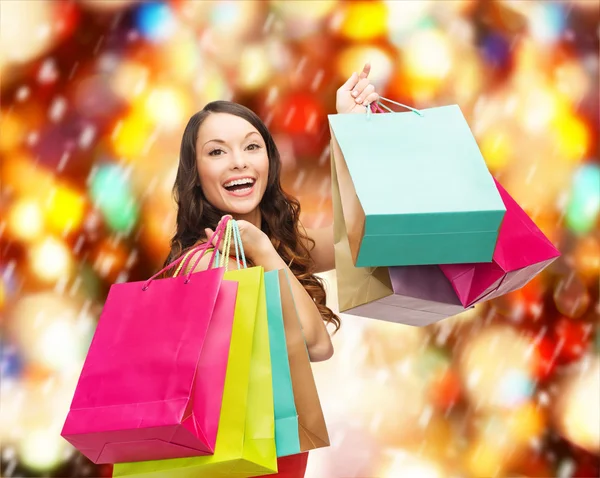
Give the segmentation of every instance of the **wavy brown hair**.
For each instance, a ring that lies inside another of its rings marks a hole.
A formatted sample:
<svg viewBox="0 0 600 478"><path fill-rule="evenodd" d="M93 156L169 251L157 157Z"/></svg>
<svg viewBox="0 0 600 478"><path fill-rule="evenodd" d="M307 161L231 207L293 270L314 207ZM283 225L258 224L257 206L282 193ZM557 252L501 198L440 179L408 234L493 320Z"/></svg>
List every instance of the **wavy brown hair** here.
<svg viewBox="0 0 600 478"><path fill-rule="evenodd" d="M165 267L191 247L207 240L204 229L209 228L215 230L218 222L227 212L219 210L209 203L203 193L197 169L196 145L199 129L205 119L212 113L224 113L237 116L247 121L258 130L265 142L269 164L268 184L259 206L261 213L261 228L270 239L275 249L314 301L323 319L328 323L334 323L337 332L341 324L338 316L326 306L326 292L321 279L314 275L315 266L309 252L314 246L314 241L307 236L299 221L300 213L300 205L297 199L285 193L280 185L281 162L279 152L272 136L265 125L253 111L239 104L227 101L215 101L208 104L200 111L191 117L184 131L181 143L179 162L173 193L177 206L176 231L171 241L171 249L165 263Z"/></svg>

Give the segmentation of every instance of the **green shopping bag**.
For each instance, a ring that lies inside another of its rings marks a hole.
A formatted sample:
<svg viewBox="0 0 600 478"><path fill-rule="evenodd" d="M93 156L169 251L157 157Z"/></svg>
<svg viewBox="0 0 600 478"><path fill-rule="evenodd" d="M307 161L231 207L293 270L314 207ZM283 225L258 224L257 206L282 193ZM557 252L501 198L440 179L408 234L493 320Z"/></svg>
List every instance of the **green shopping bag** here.
<svg viewBox="0 0 600 478"><path fill-rule="evenodd" d="M277 460L275 444L273 391L264 274L262 266L225 272L224 279L238 282L238 289L228 365L215 450L213 455L189 458L116 464L113 473L114 477L181 478L245 478L277 473ZM227 231L229 237L236 224L230 220ZM237 237L236 247L240 246Z"/></svg>
<svg viewBox="0 0 600 478"><path fill-rule="evenodd" d="M282 457L301 453L298 424L298 416L295 404L286 340L281 299L280 281L287 281L284 270L274 270L265 273L264 279L266 292L268 321L273 383L275 422L275 435L277 456Z"/></svg>
<svg viewBox="0 0 600 478"><path fill-rule="evenodd" d="M452 105L407 112L384 114L345 114L329 115L332 153L338 176L341 205L355 267L368 267L491 262L500 228L506 209L468 124L459 107Z"/></svg>

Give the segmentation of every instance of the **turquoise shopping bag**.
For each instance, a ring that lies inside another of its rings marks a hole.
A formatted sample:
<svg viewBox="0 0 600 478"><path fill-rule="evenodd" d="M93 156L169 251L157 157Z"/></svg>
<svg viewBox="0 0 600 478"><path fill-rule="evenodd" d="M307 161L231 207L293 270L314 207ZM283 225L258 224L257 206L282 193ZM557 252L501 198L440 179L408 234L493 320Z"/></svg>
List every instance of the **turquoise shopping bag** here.
<svg viewBox="0 0 600 478"><path fill-rule="evenodd" d="M458 105L452 105L416 111L385 114L345 114L329 115L332 140L332 155L338 175L342 208L354 264L363 267L491 262L498 234L505 212L505 207L468 124Z"/></svg>
<svg viewBox="0 0 600 478"><path fill-rule="evenodd" d="M275 420L275 437L277 456L282 457L300 453L300 447L298 423L298 416L295 404L286 340L281 299L280 280L286 281L283 270L265 271L264 278L267 306L267 312L270 350L271 356Z"/></svg>

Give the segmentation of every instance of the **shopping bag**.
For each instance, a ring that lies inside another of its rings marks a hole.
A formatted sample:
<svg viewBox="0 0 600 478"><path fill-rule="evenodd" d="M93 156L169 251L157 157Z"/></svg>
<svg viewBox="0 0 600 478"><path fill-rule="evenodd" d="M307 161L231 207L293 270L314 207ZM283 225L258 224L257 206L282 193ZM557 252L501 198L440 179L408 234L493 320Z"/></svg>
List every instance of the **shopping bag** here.
<svg viewBox="0 0 600 478"><path fill-rule="evenodd" d="M111 287L86 359L61 435L94 463L109 463L213 454L219 419L238 284L224 279L224 269L212 269L192 276L155 280L167 267L145 282L119 283Z"/></svg>
<svg viewBox="0 0 600 478"><path fill-rule="evenodd" d="M299 454L288 456L278 458L277 462L278 466L278 471L276 474L266 475L270 478L304 478L306 473L308 458L308 452Z"/></svg>
<svg viewBox="0 0 600 478"><path fill-rule="evenodd" d="M274 270L265 273L264 277L266 294L269 335L269 340L272 368L275 418L275 434L277 457L283 457L300 453L300 448L298 424L298 417L295 404L283 319L283 312L281 303L280 278L285 281L284 270Z"/></svg>
<svg viewBox="0 0 600 478"><path fill-rule="evenodd" d="M264 269L260 266L224 272L224 279L238 282L238 289L232 335L219 424L214 454L200 457L118 464L114 466L113 477L128 476L162 478L244 478L277 472L277 462L274 431L274 413L272 379L264 278ZM226 242L223 249L228 250L229 246Z"/></svg>
<svg viewBox="0 0 600 478"><path fill-rule="evenodd" d="M441 270L450 281L462 304L468 306L503 295L521 288L557 258L561 254L527 214L496 180L496 185L503 200L507 211L500 231L492 263L442 265Z"/></svg>
<svg viewBox="0 0 600 478"><path fill-rule="evenodd" d="M334 214L334 242L339 310L348 314L416 326L424 326L465 311L449 281L436 265L383 267L355 267L352 260L348 237L343 216L336 168L336 164L332 159L331 163L332 175L332 198Z"/></svg>
<svg viewBox="0 0 600 478"><path fill-rule="evenodd" d="M459 107L452 105L416 111L386 114L343 114L329 115L331 134L331 148L337 169L343 211L353 262L357 267L421 265L491 261L505 208L471 131Z"/></svg>
<svg viewBox="0 0 600 478"><path fill-rule="evenodd" d="M287 270L284 270L280 278L280 287L283 316L289 362L290 366L294 399L298 416L300 451L304 452L330 445L327 429L314 378L306 344L294 300Z"/></svg>

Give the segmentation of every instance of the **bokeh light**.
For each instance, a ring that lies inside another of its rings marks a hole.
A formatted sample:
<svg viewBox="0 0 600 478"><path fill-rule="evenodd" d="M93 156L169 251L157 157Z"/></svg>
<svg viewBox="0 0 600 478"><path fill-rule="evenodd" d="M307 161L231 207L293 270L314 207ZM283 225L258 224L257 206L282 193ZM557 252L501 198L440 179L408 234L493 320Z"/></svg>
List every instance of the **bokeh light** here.
<svg viewBox="0 0 600 478"><path fill-rule="evenodd" d="M95 324L89 312L73 299L69 300L57 294L49 292L43 292L29 295L22 297L11 312L12 324L10 331L15 340L21 347L27 346L24 350L24 359L29 363L47 370L65 373L79 370L87 352Z"/></svg>
<svg viewBox="0 0 600 478"><path fill-rule="evenodd" d="M46 218L46 222L50 230L60 235L66 234L77 230L81 225L83 221L85 210L85 199L82 193L71 188L65 185L60 185L51 191L48 201L45 208Z"/></svg>
<svg viewBox="0 0 600 478"><path fill-rule="evenodd" d="M510 409L521 405L530 399L534 390L533 377L534 373L534 362L531 356L530 345L527 339L510 327L499 327L489 328L476 335L471 336L464 346L461 354L460 369L463 383L467 392L478 407L485 409Z"/></svg>
<svg viewBox="0 0 600 478"><path fill-rule="evenodd" d="M341 13L342 21L340 28L340 32L344 37L354 40L371 40L382 36L386 33L387 27L387 5L381 2L359 1L345 3Z"/></svg>
<svg viewBox="0 0 600 478"><path fill-rule="evenodd" d="M105 221L109 227L116 231L128 231L134 226L138 218L138 208L134 198L130 189L128 175L125 169L116 165L108 164L101 164L91 179L90 194L95 205L102 213Z"/></svg>
<svg viewBox="0 0 600 478"><path fill-rule="evenodd" d="M598 217L600 209L600 168L597 164L584 164L576 173L574 177L572 188L566 212L566 225L572 231L578 234L584 234L592 231L597 225Z"/></svg>
<svg viewBox="0 0 600 478"><path fill-rule="evenodd" d="M64 279L68 279L73 266L73 260L70 251L64 242L53 236L48 236L31 246L29 253L30 266L33 273L40 279L45 282L55 282Z"/></svg>
<svg viewBox="0 0 600 478"><path fill-rule="evenodd" d="M151 41L159 42L168 38L174 33L177 27L176 19L171 8L168 4L161 2L148 2L140 4L136 12L136 19L138 28L141 34L146 38Z"/></svg>
<svg viewBox="0 0 600 478"><path fill-rule="evenodd" d="M600 430L597 425L600 421L600 411L598 405L600 401L600 359L596 355L582 362L578 367L578 372L563 379L564 383L561 394L557 399L559 403L556 409L555 419L562 434L575 444L595 454L600 453Z"/></svg>
<svg viewBox="0 0 600 478"><path fill-rule="evenodd" d="M8 215L7 221L8 225L8 231L16 240L30 241L39 238L43 231L44 227L44 219L42 209L38 201L31 199L23 198L13 204Z"/></svg>

